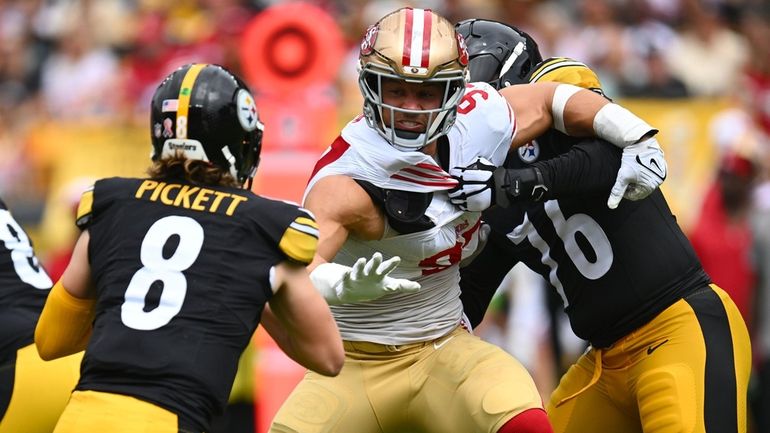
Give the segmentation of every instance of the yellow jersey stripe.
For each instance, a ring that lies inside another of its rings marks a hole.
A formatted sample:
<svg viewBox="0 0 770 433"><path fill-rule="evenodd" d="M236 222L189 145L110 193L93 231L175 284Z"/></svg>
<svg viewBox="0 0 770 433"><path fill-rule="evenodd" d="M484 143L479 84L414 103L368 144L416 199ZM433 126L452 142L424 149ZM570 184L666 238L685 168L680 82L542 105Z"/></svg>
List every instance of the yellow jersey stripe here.
<svg viewBox="0 0 770 433"><path fill-rule="evenodd" d="M80 220L82 218L91 214L92 213L94 197L93 199L94 190L93 192L93 186L82 193L80 201L77 209L76 220Z"/></svg>
<svg viewBox="0 0 770 433"><path fill-rule="evenodd" d="M313 219L309 218L302 217L298 217L290 226L296 229L318 237L318 225Z"/></svg>
<svg viewBox="0 0 770 433"><path fill-rule="evenodd" d="M195 82L199 74L206 64L195 64L190 67L183 78L179 93L178 101L177 120L177 139L183 139L187 138L187 120L192 90ZM180 122L183 123L184 127L179 127Z"/></svg>
<svg viewBox="0 0 770 433"><path fill-rule="evenodd" d="M315 235L308 233L304 230L299 230L295 228L299 224L293 223L284 233L279 243L279 248L290 258L301 263L308 264L311 262L316 251L318 242L317 231Z"/></svg>

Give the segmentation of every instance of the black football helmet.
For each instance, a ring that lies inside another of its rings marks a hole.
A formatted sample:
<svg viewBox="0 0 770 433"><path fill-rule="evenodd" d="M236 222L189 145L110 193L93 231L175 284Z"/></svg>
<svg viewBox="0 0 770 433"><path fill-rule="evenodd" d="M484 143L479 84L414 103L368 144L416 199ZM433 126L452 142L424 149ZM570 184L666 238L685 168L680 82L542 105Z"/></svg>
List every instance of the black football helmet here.
<svg viewBox="0 0 770 433"><path fill-rule="evenodd" d="M467 19L456 24L456 29L465 39L469 56L470 82L487 82L498 90L511 85L527 83L527 76L535 65L541 62L542 58L536 42L526 33L512 26L496 21L480 19Z"/></svg>
<svg viewBox="0 0 770 433"><path fill-rule="evenodd" d="M151 104L151 133L153 148L152 160L172 155L181 150L187 158L207 161L228 171L242 184L254 177L259 160L264 127L259 118L253 95L242 80L221 66L210 64L189 64L181 67L164 79L155 92Z"/></svg>

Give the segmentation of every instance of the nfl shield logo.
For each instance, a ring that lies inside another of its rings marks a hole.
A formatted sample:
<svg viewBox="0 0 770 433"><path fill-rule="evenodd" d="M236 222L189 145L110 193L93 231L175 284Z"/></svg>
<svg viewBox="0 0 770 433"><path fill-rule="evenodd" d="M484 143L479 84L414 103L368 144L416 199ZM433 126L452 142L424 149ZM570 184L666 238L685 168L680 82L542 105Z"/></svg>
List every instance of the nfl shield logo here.
<svg viewBox="0 0 770 433"><path fill-rule="evenodd" d="M519 157L523 162L528 163L533 163L538 159L539 155L539 146L536 141L532 141L518 148Z"/></svg>

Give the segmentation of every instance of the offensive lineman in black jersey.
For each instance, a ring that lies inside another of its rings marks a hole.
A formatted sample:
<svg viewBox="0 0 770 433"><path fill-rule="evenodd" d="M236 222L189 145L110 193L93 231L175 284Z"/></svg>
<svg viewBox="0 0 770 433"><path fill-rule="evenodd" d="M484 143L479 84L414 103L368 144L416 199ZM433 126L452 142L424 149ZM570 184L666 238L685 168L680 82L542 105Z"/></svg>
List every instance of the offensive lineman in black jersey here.
<svg viewBox="0 0 770 433"><path fill-rule="evenodd" d="M4 202L0 199L0 433L47 433L52 431L78 378L78 373L82 352L50 362L44 362L39 356L33 344L34 329L48 294L53 284L46 272L39 263L27 234L13 217Z"/></svg>
<svg viewBox="0 0 770 433"><path fill-rule="evenodd" d="M338 331L325 300L316 292L305 268L315 254L318 232L313 216L298 206L257 196L242 186L250 185L258 164L263 130L252 95L241 80L219 65L189 64L170 74L157 88L151 104L151 128L154 162L147 179L107 178L99 181L81 197L77 222L82 231L67 270L51 291L35 333L35 342L43 359L52 359L86 348L79 382L57 426L56 432L206 432L213 414L223 411L241 354L258 324L268 301L276 318L266 328L295 361L324 375L337 375L345 357Z"/></svg>
<svg viewBox="0 0 770 433"><path fill-rule="evenodd" d="M520 261L541 275L562 298L574 332L593 346L564 375L546 408L555 432L746 432L746 397L750 365L750 344L745 324L730 297L710 281L658 189L641 201L623 201L614 211L604 201L620 165L619 151L600 140L579 141L552 130L508 158L504 168L474 166L460 171L460 177L479 179L486 170L488 180L483 191L471 181L466 196L486 194L499 206L488 209L483 218L492 227L486 247L462 273L461 285L464 308L473 326L479 323L496 288L513 265ZM524 82L557 81L600 90L598 79L588 67L571 59L551 58L536 65L513 61L535 48L521 32L501 23L470 19L457 25L468 43L472 81L487 81L498 87ZM503 55L495 50L502 45L510 48Z"/></svg>

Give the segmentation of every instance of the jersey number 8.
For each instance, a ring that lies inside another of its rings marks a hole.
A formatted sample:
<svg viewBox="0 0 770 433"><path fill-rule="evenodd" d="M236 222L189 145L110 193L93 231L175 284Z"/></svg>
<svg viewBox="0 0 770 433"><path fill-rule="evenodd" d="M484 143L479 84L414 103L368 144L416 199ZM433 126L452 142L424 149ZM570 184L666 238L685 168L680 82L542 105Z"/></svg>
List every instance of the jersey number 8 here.
<svg viewBox="0 0 770 433"><path fill-rule="evenodd" d="M133 276L126 290L121 311L121 320L128 327L139 330L155 330L169 323L180 311L187 292L187 280L183 272L193 264L200 253L204 239L203 227L191 217L169 216L156 221L150 228L142 241L140 259L143 266ZM150 311L145 311L146 297L155 281L161 281L163 285L159 305ZM179 237L178 246L170 257L165 258L163 254L164 247L170 238L175 235Z"/></svg>

